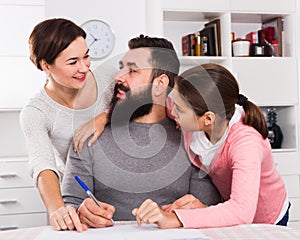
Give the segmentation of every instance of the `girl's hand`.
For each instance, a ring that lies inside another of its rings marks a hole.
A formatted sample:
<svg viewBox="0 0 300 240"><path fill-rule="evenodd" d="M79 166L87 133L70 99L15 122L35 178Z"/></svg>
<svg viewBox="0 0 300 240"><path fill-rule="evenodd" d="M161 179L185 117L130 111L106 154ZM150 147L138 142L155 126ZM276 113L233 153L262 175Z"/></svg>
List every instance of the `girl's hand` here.
<svg viewBox="0 0 300 240"><path fill-rule="evenodd" d="M162 206L162 210L168 213L172 212L175 209L187 209L204 208L208 206L204 204L199 200L192 195L191 194L187 194L182 197L178 199L171 204L166 205Z"/></svg>
<svg viewBox="0 0 300 240"><path fill-rule="evenodd" d="M141 226L142 222L148 224L157 224L159 228L165 229L168 228L173 228L182 227L182 225L175 213L167 213L160 209L158 205L150 199L146 199L139 208L137 208L133 209L132 214L136 217L137 223L139 227Z"/></svg>
<svg viewBox="0 0 300 240"><path fill-rule="evenodd" d="M64 206L57 209L57 210L50 214L50 225L55 229L59 231L60 230L72 230L76 229L79 233L80 232L87 230L87 226L85 224L81 224L78 214L77 214L75 209L71 206L67 206L67 207Z"/></svg>
<svg viewBox="0 0 300 240"><path fill-rule="evenodd" d="M84 143L92 134L93 136L89 141L87 146L91 146L98 138L102 133L104 129L104 128L108 121L107 118L107 113L103 112L81 126L75 130L74 136L73 139L73 148L75 152L77 151L81 152Z"/></svg>

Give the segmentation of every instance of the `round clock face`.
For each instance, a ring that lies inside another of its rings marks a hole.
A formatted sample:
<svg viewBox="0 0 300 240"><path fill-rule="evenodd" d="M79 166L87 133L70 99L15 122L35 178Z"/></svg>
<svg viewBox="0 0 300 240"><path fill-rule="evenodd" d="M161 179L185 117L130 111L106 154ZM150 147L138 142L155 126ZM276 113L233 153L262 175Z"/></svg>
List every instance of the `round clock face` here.
<svg viewBox="0 0 300 240"><path fill-rule="evenodd" d="M110 26L106 23L100 20L91 20L82 24L81 26L87 34L86 38L86 42L88 46L89 50L89 54L91 58L98 59L102 58L110 54L114 46L115 40L114 34Z"/></svg>

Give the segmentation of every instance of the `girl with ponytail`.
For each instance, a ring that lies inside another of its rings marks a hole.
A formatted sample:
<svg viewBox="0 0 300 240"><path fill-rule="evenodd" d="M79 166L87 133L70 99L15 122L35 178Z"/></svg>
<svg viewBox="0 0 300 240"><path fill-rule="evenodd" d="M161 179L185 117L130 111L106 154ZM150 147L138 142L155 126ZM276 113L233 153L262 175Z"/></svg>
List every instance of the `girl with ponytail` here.
<svg viewBox="0 0 300 240"><path fill-rule="evenodd" d="M183 227L188 228L222 227L242 224L261 223L287 225L290 204L288 200L286 189L282 180L276 169L273 159L270 144L268 140L268 131L264 115L256 105L239 92L239 86L233 75L225 68L216 64L205 64L190 69L181 74L176 80L172 96L174 103L172 114L183 132L186 150L192 163L206 172L219 191L224 201L214 206L206 206L192 196L185 196L167 206L161 208L150 199L146 200L139 208L134 211L138 224L142 222L149 223L155 223L161 228Z"/></svg>

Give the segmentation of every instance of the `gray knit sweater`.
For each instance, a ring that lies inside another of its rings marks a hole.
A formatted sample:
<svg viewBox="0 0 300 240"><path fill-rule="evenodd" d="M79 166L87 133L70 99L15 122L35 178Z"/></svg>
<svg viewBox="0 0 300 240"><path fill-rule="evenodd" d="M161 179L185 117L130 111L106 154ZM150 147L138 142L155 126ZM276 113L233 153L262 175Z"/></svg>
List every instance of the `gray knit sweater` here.
<svg viewBox="0 0 300 240"><path fill-rule="evenodd" d="M81 153L74 153L72 148L70 148L65 174L62 185L62 193L65 203L78 207L87 196L83 189L78 185L74 178L75 175L79 176L89 187L99 200L115 206L116 211L113 217L116 220L133 220L134 218L131 213L132 209L139 206L145 200L149 198L155 201L160 205L168 204L186 194L190 193L197 197L204 203L209 205L218 203L220 200L220 196L206 175L198 169L192 166L183 147L180 131L176 130L174 122L167 118L157 124L148 124L132 122L126 128L111 128L111 126L107 126L97 142L90 147L85 145Z"/></svg>

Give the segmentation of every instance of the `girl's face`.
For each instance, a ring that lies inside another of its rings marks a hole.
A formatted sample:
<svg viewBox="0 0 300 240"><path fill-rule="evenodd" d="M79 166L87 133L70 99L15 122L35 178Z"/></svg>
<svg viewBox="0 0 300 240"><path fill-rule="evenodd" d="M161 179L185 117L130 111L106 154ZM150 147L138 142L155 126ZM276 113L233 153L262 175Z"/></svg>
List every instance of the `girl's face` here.
<svg viewBox="0 0 300 240"><path fill-rule="evenodd" d="M56 85L63 87L74 89L79 89L83 86L86 79L86 76L89 71L90 63L90 59L88 53L88 48L84 38L82 37L78 37L63 51L61 52L55 60L54 64L50 65L46 64L47 66L43 69L49 77L51 81L55 81Z"/></svg>
<svg viewBox="0 0 300 240"><path fill-rule="evenodd" d="M171 94L174 102L174 104L171 114L175 117L175 121L180 125L181 129L187 132L194 131L198 131L202 130L200 128L199 121L201 117L196 116L196 115L192 108L180 97L180 93L178 92L178 88L176 84L175 83L174 89Z"/></svg>

